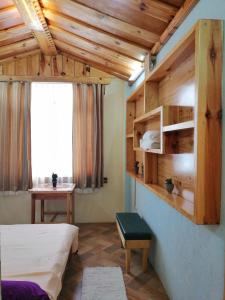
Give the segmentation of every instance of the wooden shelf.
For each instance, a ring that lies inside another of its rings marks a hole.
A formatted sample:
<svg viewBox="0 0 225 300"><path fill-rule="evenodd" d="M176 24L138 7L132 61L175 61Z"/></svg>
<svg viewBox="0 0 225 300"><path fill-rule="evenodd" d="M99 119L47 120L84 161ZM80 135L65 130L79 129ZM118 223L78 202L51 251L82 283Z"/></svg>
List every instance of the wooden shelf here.
<svg viewBox="0 0 225 300"><path fill-rule="evenodd" d="M192 120L190 121L188 121L180 123L164 126L163 125L162 131L165 132L170 132L179 130L183 130L187 129L194 128L195 124L194 126L194 121Z"/></svg>
<svg viewBox="0 0 225 300"><path fill-rule="evenodd" d="M151 153L162 154L162 150L160 149L155 149L145 150L139 147L134 148L134 151L139 151L147 153Z"/></svg>
<svg viewBox="0 0 225 300"><path fill-rule="evenodd" d="M147 188L152 192L158 196L160 198L176 209L181 212L187 217L191 220L193 221L194 215L194 206L193 202L186 200L182 197L174 193L170 194L163 188L158 185L154 184L144 184L146 188Z"/></svg>
<svg viewBox="0 0 225 300"><path fill-rule="evenodd" d="M127 102L131 102L136 101L140 98L144 96L144 83L142 83L139 87L138 85L138 89L137 87L132 94L128 97Z"/></svg>
<svg viewBox="0 0 225 300"><path fill-rule="evenodd" d="M152 110L149 112L139 117L134 120L134 123L140 123L145 122L152 119L153 118L154 118L162 112L162 106L161 106L157 108L153 110Z"/></svg>
<svg viewBox="0 0 225 300"><path fill-rule="evenodd" d="M139 175L135 174L134 171L128 171L127 169L127 174L133 178L137 181L142 184L144 184L144 178Z"/></svg>
<svg viewBox="0 0 225 300"><path fill-rule="evenodd" d="M133 170L136 161L143 167L144 177L138 176L132 172L127 172L133 178L190 220L197 224L219 224L220 220L221 190L221 146L222 142L221 121L217 114L221 111L221 94L222 76L221 72L222 56L222 22L218 20L200 20L166 57L161 61L145 80L131 95L127 101L126 125L128 134L126 141L127 170ZM140 148L140 141L146 131L159 131L159 139L160 149L151 149L147 151ZM174 193L170 194L165 190L164 183L167 178L172 178L174 185ZM210 56L209 52L215 54Z"/></svg>

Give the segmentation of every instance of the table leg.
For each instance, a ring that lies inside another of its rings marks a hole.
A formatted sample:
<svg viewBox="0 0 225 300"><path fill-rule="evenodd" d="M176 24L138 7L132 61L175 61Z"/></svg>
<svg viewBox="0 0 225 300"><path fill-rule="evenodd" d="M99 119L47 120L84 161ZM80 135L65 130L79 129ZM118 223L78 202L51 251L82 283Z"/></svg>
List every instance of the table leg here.
<svg viewBox="0 0 225 300"><path fill-rule="evenodd" d="M71 196L71 224L74 224L74 205L75 197L75 193L72 193Z"/></svg>
<svg viewBox="0 0 225 300"><path fill-rule="evenodd" d="M34 224L35 222L35 198L33 194L31 197L31 223Z"/></svg>
<svg viewBox="0 0 225 300"><path fill-rule="evenodd" d="M68 193L67 196L67 210L66 208L67 216L67 223L70 224L70 208L71 198L71 194Z"/></svg>
<svg viewBox="0 0 225 300"><path fill-rule="evenodd" d="M41 199L41 221L43 224L44 220L44 199Z"/></svg>

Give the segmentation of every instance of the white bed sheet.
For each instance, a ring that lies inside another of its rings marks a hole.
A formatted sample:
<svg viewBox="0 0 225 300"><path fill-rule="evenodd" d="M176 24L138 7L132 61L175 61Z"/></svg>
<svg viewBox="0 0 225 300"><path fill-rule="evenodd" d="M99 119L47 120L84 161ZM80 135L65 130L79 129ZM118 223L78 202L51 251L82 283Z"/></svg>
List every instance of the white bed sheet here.
<svg viewBox="0 0 225 300"><path fill-rule="evenodd" d="M62 278L66 265L71 248L72 252L76 252L78 248L78 227L67 224L35 224L31 225L27 224L25 225L0 225L1 243L1 274L3 280L21 280L35 282L48 294L50 299L56 300L62 286Z"/></svg>

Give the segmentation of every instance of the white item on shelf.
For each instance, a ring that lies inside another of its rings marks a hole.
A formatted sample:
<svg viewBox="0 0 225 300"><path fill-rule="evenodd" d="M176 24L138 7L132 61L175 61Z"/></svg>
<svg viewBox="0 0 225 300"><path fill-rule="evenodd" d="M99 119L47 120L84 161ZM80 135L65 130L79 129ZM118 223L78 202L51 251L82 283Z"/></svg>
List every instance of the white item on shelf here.
<svg viewBox="0 0 225 300"><path fill-rule="evenodd" d="M144 149L142 150L159 149L160 147L160 132L155 130L150 130L146 132L145 132L141 140L140 141L140 148Z"/></svg>

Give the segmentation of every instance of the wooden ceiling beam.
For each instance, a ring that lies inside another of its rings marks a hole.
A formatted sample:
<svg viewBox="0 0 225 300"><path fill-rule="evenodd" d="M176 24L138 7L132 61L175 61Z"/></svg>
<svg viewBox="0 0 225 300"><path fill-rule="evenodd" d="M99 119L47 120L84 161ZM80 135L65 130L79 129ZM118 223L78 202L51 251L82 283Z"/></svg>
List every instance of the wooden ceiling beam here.
<svg viewBox="0 0 225 300"><path fill-rule="evenodd" d="M50 25L49 28L52 35L54 39L60 40L79 48L87 51L95 55L100 56L106 59L119 65L122 65L131 71L136 69L136 68L140 69L142 67L142 63L138 62L116 52L109 49L96 44L85 39L79 37L73 34L54 26Z"/></svg>
<svg viewBox="0 0 225 300"><path fill-rule="evenodd" d="M120 20L99 12L95 10L70 0L41 0L43 7L55 10L72 17L85 23L105 31L109 32L129 41L133 41L137 44L147 47L150 47L152 42L153 43L157 42L159 38L159 35L136 26L132 25Z"/></svg>
<svg viewBox="0 0 225 300"><path fill-rule="evenodd" d="M162 47L172 35L178 27L190 12L195 5L196 5L199 0L185 0L184 4L181 7L178 11L177 13L168 26L165 30L160 37L159 41L155 43L155 44L151 50L151 54L153 55L157 54Z"/></svg>
<svg viewBox="0 0 225 300"><path fill-rule="evenodd" d="M32 37L32 34L30 30L24 25L19 25L15 27L13 27L8 29L0 30L0 45L3 46L9 44L14 43L21 40L27 39Z"/></svg>
<svg viewBox="0 0 225 300"><path fill-rule="evenodd" d="M98 44L103 45L108 48L118 52L136 60L140 61L144 61L145 56L147 53L147 49L140 47L109 34L95 28L88 26L86 26L80 22L75 20L68 16L60 14L56 12L49 9L43 9L43 13L49 24L55 26L59 27L67 31L76 35L84 38L90 41Z"/></svg>
<svg viewBox="0 0 225 300"><path fill-rule="evenodd" d="M38 48L38 46L37 41L33 38L31 38L26 40L18 42L8 45L0 47L0 59L3 59L9 57L13 57L18 54L27 52Z"/></svg>
<svg viewBox="0 0 225 300"><path fill-rule="evenodd" d="M57 53L55 46L47 25L38 0L14 0L20 14L24 21L27 26L32 32L37 41L42 52L47 55L56 55Z"/></svg>
<svg viewBox="0 0 225 300"><path fill-rule="evenodd" d="M55 44L59 50L60 50L67 54L68 53L73 55L74 57L79 58L84 62L89 63L89 64L95 66L93 65L98 66L99 69L105 72L109 72L110 69L112 75L114 71L114 73L120 74L123 78L129 78L131 74L127 70L126 68L110 62L100 57L83 50L75 47L64 42L54 39Z"/></svg>

